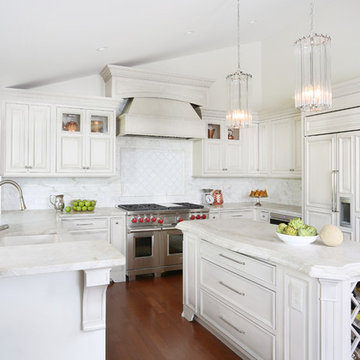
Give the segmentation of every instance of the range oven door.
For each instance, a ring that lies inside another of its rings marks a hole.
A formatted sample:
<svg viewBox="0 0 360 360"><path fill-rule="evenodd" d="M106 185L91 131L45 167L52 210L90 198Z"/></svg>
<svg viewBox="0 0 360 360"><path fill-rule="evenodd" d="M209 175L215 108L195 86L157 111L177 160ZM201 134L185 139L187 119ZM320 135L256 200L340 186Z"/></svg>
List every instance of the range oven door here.
<svg viewBox="0 0 360 360"><path fill-rule="evenodd" d="M181 230L175 229L163 229L161 239L161 265L181 265L183 260L183 234Z"/></svg>
<svg viewBox="0 0 360 360"><path fill-rule="evenodd" d="M154 230L135 229L128 232L127 243L127 270L133 270L159 266L160 264L160 246L161 230L154 229Z"/></svg>

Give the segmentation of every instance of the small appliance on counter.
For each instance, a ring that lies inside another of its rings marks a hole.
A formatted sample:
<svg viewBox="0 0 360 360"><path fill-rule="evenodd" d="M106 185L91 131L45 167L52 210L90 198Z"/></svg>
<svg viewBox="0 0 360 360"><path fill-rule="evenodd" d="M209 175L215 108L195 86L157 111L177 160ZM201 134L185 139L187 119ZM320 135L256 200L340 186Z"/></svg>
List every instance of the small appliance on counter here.
<svg viewBox="0 0 360 360"><path fill-rule="evenodd" d="M214 189L201 189L202 193L203 191L202 198L202 203L208 205L212 205L214 202L214 198L212 194L213 190Z"/></svg>
<svg viewBox="0 0 360 360"><path fill-rule="evenodd" d="M223 197L222 190L221 190L218 189L213 191L212 195L214 199L213 205L222 205L224 202Z"/></svg>

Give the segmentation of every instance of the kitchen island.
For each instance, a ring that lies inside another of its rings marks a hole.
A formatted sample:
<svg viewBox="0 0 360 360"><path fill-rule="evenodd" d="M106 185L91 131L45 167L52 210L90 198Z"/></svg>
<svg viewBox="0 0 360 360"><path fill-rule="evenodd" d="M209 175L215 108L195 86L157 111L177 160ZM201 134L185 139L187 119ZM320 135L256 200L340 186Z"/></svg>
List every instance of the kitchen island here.
<svg viewBox="0 0 360 360"><path fill-rule="evenodd" d="M195 319L210 330L244 359L339 360L351 359L360 339L355 318L360 309L359 300L356 295L356 285L360 278L360 244L345 240L342 245L336 248L325 247L319 240L312 244L304 246L290 246L280 241L275 234L276 226L244 219L224 219L198 222L184 222L177 225L184 232L184 283L183 316L190 321Z"/></svg>
<svg viewBox="0 0 360 360"><path fill-rule="evenodd" d="M106 290L109 283L111 268L124 265L125 257L108 243L91 236L85 241L75 241L71 234L64 230L53 211L39 211L36 218L33 211L3 213L0 220L9 223L9 229L0 232L0 292L1 296L0 317L0 338L1 358L9 360L25 359L30 360L96 360L105 359L105 330Z"/></svg>

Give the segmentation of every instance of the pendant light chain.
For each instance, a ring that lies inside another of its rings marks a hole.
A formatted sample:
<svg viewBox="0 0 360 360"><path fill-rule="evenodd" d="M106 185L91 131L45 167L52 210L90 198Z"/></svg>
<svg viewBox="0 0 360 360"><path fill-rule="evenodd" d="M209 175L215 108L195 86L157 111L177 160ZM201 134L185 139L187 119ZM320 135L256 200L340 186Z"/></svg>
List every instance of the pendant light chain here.
<svg viewBox="0 0 360 360"><path fill-rule="evenodd" d="M238 69L240 72L240 0L237 0L237 36L237 53Z"/></svg>

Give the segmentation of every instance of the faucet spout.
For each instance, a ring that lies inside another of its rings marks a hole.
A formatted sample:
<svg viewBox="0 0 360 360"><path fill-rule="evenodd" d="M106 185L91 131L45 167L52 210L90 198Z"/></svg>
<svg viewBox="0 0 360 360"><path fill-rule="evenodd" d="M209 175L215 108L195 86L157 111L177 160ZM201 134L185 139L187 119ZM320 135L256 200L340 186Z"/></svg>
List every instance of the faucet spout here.
<svg viewBox="0 0 360 360"><path fill-rule="evenodd" d="M26 208L26 207L24 199L22 190L19 184L16 182L12 180L2 180L4 181L0 181L0 187L5 184L9 184L14 186L18 191L20 200L20 207L22 211L27 209Z"/></svg>

